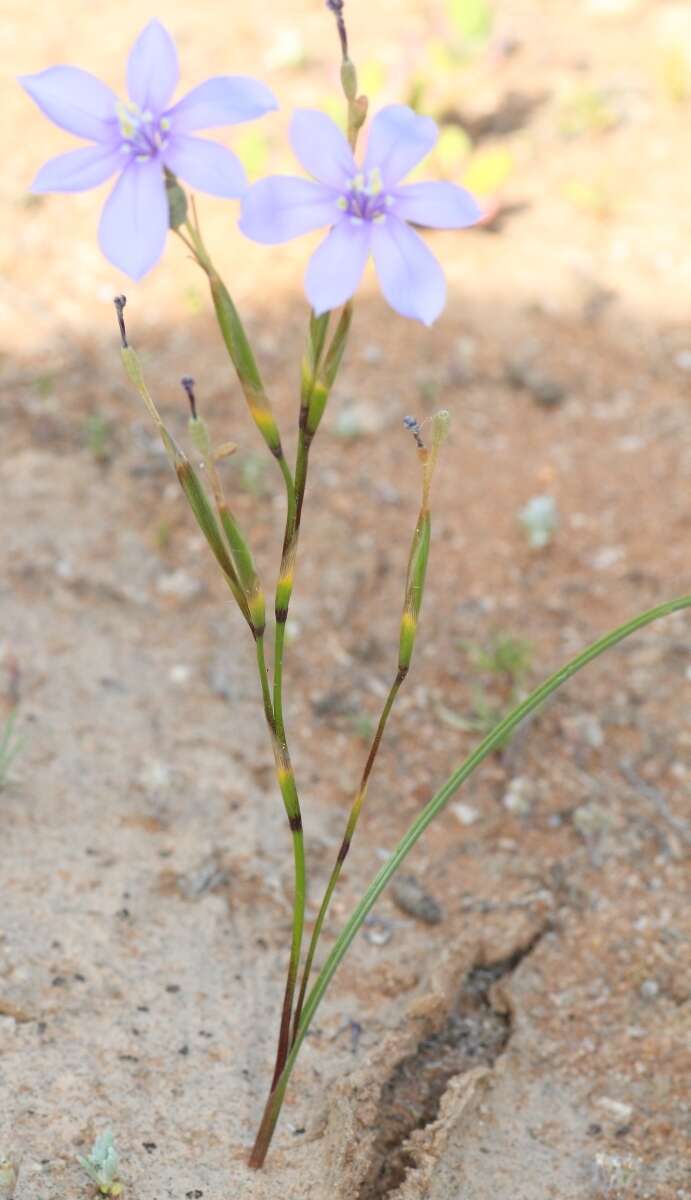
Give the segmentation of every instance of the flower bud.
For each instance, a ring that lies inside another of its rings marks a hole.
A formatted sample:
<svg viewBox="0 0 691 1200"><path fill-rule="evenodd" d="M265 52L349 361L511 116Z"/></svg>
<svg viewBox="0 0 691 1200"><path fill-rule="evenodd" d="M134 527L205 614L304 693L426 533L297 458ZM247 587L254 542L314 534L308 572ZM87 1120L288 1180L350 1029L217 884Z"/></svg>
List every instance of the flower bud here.
<svg viewBox="0 0 691 1200"><path fill-rule="evenodd" d="M404 607L402 616L399 645L399 672L407 672L411 662L424 590L431 537L431 525L429 511L424 511L421 515L414 534L409 561Z"/></svg>
<svg viewBox="0 0 691 1200"><path fill-rule="evenodd" d="M341 81L344 93L349 103L353 103L357 97L357 91L358 85L356 68L350 58L345 58L342 63L341 70Z"/></svg>

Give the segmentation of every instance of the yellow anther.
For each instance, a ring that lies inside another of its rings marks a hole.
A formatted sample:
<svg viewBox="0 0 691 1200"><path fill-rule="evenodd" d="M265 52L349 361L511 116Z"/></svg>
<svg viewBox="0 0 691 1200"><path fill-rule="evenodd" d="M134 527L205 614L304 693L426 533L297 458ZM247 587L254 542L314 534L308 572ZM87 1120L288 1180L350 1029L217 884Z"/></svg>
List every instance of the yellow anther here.
<svg viewBox="0 0 691 1200"><path fill-rule="evenodd" d="M130 103L126 104L118 100L116 107L116 113L122 134L125 139L131 139L136 132L138 111L135 105Z"/></svg>
<svg viewBox="0 0 691 1200"><path fill-rule="evenodd" d="M348 207L348 203L345 197L340 197L337 202L337 207L342 211L347 211Z"/></svg>
<svg viewBox="0 0 691 1200"><path fill-rule="evenodd" d="M380 168L376 167L370 170L369 175L369 183L366 190L368 195L373 197L379 195L383 190L383 181Z"/></svg>

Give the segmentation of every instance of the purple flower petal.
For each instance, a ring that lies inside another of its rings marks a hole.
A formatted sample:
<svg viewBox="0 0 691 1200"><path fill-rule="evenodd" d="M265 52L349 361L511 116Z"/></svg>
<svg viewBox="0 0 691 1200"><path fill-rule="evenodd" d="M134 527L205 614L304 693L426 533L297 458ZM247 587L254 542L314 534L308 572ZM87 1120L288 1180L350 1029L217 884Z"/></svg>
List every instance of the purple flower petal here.
<svg viewBox="0 0 691 1200"><path fill-rule="evenodd" d="M123 172L107 201L102 214L99 229L99 239L102 250L109 260L133 279L138 280L156 263L163 250L168 229L168 205L160 162L154 158L144 163L131 162Z"/></svg>
<svg viewBox="0 0 691 1200"><path fill-rule="evenodd" d="M332 119L321 112L303 109L295 112L291 125L290 136L293 149L302 166L316 179L342 191L358 172L351 149L344 135Z"/></svg>
<svg viewBox="0 0 691 1200"><path fill-rule="evenodd" d="M237 198L243 195L247 188L247 182L243 166L235 154L220 144L200 138L176 134L170 140L163 153L163 160L168 168L192 187L217 196Z"/></svg>
<svg viewBox="0 0 691 1200"><path fill-rule="evenodd" d="M56 192L77 192L97 186L123 167L123 156L119 146L111 147L101 144L97 144L72 151L50 159L39 171L30 190L35 193Z"/></svg>
<svg viewBox="0 0 691 1200"><path fill-rule="evenodd" d="M445 279L439 263L419 236L396 216L389 215L384 222L373 227L372 247L376 268L384 295L390 305L403 316L419 320L430 326L443 310L446 296Z"/></svg>
<svg viewBox="0 0 691 1200"><path fill-rule="evenodd" d="M218 76L208 80L192 90L167 112L175 133L188 133L193 131L252 120L278 107L272 92L262 83L251 78L242 76Z"/></svg>
<svg viewBox="0 0 691 1200"><path fill-rule="evenodd" d="M289 176L270 176L253 185L243 196L240 228L246 236L256 241L268 244L275 244L291 239L318 228L333 224L344 215L337 205L338 193L329 187L305 179Z"/></svg>
<svg viewBox="0 0 691 1200"><path fill-rule="evenodd" d="M93 75L80 69L67 66L55 66L36 74L20 77L19 81L44 114L58 126L74 134L99 142L112 142L117 135L116 98L113 92Z"/></svg>
<svg viewBox="0 0 691 1200"><path fill-rule="evenodd" d="M127 84L130 97L143 113L148 111L156 115L161 113L170 100L179 78L178 56L175 45L170 35L160 21L153 19L146 26L138 37L130 53L127 68Z"/></svg>
<svg viewBox="0 0 691 1200"><path fill-rule="evenodd" d="M438 127L431 118L420 116L407 106L393 105L380 110L372 122L364 166L365 172L379 167L386 187L392 187L413 169L433 148L438 138Z"/></svg>
<svg viewBox="0 0 691 1200"><path fill-rule="evenodd" d="M477 222L482 216L482 211L473 196L466 190L448 182L424 182L401 186L395 193L395 213L402 219L425 227L450 229L467 227Z"/></svg>
<svg viewBox="0 0 691 1200"><path fill-rule="evenodd" d="M371 223L344 216L317 249L309 262L305 282L307 295L316 314L320 315L340 306L352 297L360 282L370 251L373 227Z"/></svg>

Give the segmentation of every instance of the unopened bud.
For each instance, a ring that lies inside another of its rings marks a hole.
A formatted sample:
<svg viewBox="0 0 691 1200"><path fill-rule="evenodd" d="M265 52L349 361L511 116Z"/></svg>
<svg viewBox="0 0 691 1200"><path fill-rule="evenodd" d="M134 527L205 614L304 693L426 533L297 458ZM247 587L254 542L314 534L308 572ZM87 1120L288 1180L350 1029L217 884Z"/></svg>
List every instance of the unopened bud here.
<svg viewBox="0 0 691 1200"><path fill-rule="evenodd" d="M168 206L168 221L170 230L176 230L185 223L187 218L188 204L186 194L174 176L167 174L165 183Z"/></svg>
<svg viewBox="0 0 691 1200"><path fill-rule="evenodd" d="M191 439L196 449L204 460L209 460L212 456L210 434L205 421L197 417L192 417L188 424L188 428Z"/></svg>
<svg viewBox="0 0 691 1200"><path fill-rule="evenodd" d="M447 437L450 429L451 421L451 415L447 409L438 412L433 419L433 434L432 441L433 447L439 448L443 444Z"/></svg>
<svg viewBox="0 0 691 1200"><path fill-rule="evenodd" d="M357 72L354 63L348 58L344 58L341 68L341 82L346 99L352 104L356 101L358 87Z"/></svg>
<svg viewBox="0 0 691 1200"><path fill-rule="evenodd" d="M350 107L350 121L353 129L357 131L364 125L367 118L369 103L367 96L361 95L351 102Z"/></svg>

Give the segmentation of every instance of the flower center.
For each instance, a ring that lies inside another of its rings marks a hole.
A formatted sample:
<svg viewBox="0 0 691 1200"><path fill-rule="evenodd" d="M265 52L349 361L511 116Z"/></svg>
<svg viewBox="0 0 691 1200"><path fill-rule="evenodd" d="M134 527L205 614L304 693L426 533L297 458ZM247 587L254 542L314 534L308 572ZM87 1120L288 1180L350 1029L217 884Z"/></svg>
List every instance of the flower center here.
<svg viewBox="0 0 691 1200"><path fill-rule="evenodd" d="M365 221L384 222L388 209L393 205L393 198L385 192L380 168L376 167L366 173L360 173L349 182L347 192L338 199L338 207L349 216L353 224L359 224Z"/></svg>
<svg viewBox="0 0 691 1200"><path fill-rule="evenodd" d="M168 141L170 129L170 122L168 118L154 116L148 109L142 112L136 104L129 102L117 102L117 116L123 141L121 148L124 153L134 156L136 161L143 162L155 157L164 149Z"/></svg>

